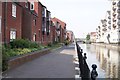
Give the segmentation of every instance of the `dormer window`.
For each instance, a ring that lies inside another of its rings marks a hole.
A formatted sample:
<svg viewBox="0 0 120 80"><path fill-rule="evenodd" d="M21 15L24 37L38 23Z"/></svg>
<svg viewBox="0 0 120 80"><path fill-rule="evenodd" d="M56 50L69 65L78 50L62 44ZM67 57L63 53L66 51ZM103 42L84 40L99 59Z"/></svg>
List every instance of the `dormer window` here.
<svg viewBox="0 0 120 80"><path fill-rule="evenodd" d="M30 10L34 10L34 2L31 2L30 5Z"/></svg>

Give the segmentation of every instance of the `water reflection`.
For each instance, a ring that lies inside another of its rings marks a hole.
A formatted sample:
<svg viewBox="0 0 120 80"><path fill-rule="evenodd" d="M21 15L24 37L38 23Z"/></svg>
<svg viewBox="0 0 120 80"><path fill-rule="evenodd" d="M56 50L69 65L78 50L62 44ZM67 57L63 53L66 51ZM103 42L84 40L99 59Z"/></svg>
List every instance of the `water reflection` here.
<svg viewBox="0 0 120 80"><path fill-rule="evenodd" d="M86 45L86 51L92 53L90 54L96 53L96 58L99 62L99 64L100 68L104 70L105 72L105 77L108 78L116 78L120 79L120 52L118 51L112 50L105 48L97 46L91 45Z"/></svg>

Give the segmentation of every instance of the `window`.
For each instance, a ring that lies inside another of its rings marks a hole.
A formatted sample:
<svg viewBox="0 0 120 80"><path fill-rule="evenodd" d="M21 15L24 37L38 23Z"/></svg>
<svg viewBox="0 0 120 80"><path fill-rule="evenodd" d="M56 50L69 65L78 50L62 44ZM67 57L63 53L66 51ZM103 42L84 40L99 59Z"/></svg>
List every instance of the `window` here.
<svg viewBox="0 0 120 80"><path fill-rule="evenodd" d="M34 33L33 37L33 41L36 41L36 33Z"/></svg>
<svg viewBox="0 0 120 80"><path fill-rule="evenodd" d="M28 2L25 2L25 7L28 8Z"/></svg>
<svg viewBox="0 0 120 80"><path fill-rule="evenodd" d="M15 17L16 17L16 5L14 4L12 4L12 16Z"/></svg>
<svg viewBox="0 0 120 80"><path fill-rule="evenodd" d="M34 10L34 2L31 2L30 5L30 10Z"/></svg>
<svg viewBox="0 0 120 80"><path fill-rule="evenodd" d="M36 25L36 18L33 18L33 23L35 27Z"/></svg>
<svg viewBox="0 0 120 80"><path fill-rule="evenodd" d="M10 33L10 40L16 39L16 31L15 30L11 30Z"/></svg>

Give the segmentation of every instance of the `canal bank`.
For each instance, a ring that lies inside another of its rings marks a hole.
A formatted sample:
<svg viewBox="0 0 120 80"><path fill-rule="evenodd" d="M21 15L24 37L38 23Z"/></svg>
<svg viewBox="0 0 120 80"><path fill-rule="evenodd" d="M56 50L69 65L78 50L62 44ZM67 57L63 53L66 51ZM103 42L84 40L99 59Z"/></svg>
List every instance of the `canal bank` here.
<svg viewBox="0 0 120 80"><path fill-rule="evenodd" d="M119 51L114 49L115 50L111 49L108 49L106 46L106 48L102 45L103 46L88 44L79 44L83 50L84 51L82 52L87 54L87 58L86 60L90 69L91 72L92 67L91 69L92 64L96 64L97 66L98 78L117 78L119 80L120 78L120 56Z"/></svg>
<svg viewBox="0 0 120 80"><path fill-rule="evenodd" d="M111 44L99 43L92 43L92 45L98 46L110 49L120 51L120 45L116 44Z"/></svg>

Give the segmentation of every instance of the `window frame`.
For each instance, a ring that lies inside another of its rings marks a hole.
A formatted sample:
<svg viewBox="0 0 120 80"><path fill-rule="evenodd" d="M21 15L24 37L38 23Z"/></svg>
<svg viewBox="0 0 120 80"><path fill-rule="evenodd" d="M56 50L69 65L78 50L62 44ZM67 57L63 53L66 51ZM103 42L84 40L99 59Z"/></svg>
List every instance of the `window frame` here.
<svg viewBox="0 0 120 80"><path fill-rule="evenodd" d="M31 2L30 5L30 10L34 10L34 2ZM33 5L33 9L32 7Z"/></svg>
<svg viewBox="0 0 120 80"><path fill-rule="evenodd" d="M17 7L15 3L12 3L12 16L16 18L17 14Z"/></svg>
<svg viewBox="0 0 120 80"><path fill-rule="evenodd" d="M10 30L10 41L14 40L15 38L16 40L17 35L16 37L17 33L16 30ZM12 35L11 36L11 34L12 34Z"/></svg>

